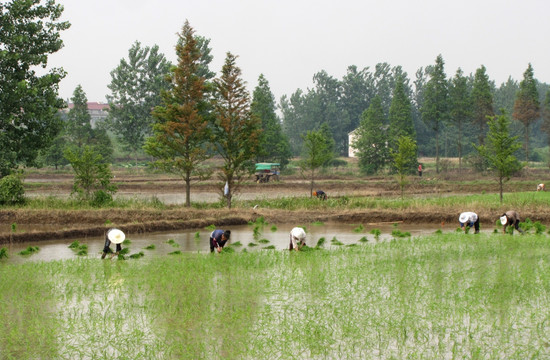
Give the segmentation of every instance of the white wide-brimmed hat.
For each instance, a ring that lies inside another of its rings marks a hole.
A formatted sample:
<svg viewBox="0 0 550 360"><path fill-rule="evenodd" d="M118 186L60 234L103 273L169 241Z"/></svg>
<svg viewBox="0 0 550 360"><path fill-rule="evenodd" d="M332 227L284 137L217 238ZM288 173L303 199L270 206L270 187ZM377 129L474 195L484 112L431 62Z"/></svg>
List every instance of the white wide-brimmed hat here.
<svg viewBox="0 0 550 360"><path fill-rule="evenodd" d="M508 221L507 217L505 215L501 217L500 216L500 221L502 225L506 225Z"/></svg>
<svg viewBox="0 0 550 360"><path fill-rule="evenodd" d="M459 218L459 222L462 223L466 223L468 220L468 215L465 213L461 213L463 214L460 214Z"/></svg>
<svg viewBox="0 0 550 360"><path fill-rule="evenodd" d="M117 229L113 229L108 232L107 236L110 241L115 244L119 244L123 242L125 239L125 235L121 230Z"/></svg>
<svg viewBox="0 0 550 360"><path fill-rule="evenodd" d="M297 227L296 227L291 230L291 235L295 238L299 240L303 240L306 238L306 234L303 228Z"/></svg>

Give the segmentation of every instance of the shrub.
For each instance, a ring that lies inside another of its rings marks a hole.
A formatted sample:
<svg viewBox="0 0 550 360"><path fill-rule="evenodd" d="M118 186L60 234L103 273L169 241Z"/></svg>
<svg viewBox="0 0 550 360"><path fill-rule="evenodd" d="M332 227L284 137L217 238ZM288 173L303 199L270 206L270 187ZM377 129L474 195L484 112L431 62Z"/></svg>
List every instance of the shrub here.
<svg viewBox="0 0 550 360"><path fill-rule="evenodd" d="M4 177L0 180L0 205L10 205L21 204L25 202L23 184L20 176L15 174L11 174Z"/></svg>

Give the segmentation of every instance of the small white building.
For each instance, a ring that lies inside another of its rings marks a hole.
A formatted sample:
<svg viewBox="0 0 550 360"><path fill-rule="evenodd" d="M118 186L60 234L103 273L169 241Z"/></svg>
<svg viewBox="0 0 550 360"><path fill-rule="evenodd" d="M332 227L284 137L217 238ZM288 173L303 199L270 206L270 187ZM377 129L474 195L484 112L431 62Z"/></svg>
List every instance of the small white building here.
<svg viewBox="0 0 550 360"><path fill-rule="evenodd" d="M353 158L357 157L356 155L357 151L356 149L352 147L353 142L355 141L357 137L357 133L358 129L356 129L348 133L348 157Z"/></svg>

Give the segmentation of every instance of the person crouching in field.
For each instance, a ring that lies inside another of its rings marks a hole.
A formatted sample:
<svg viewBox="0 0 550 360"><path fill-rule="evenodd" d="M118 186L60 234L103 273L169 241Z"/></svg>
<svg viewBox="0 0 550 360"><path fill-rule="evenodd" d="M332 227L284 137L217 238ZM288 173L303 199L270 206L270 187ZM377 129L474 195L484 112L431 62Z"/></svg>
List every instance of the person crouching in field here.
<svg viewBox="0 0 550 360"><path fill-rule="evenodd" d="M327 200L327 196L325 192L321 190L318 190L313 192L313 196L315 196L320 199L323 200Z"/></svg>
<svg viewBox="0 0 550 360"><path fill-rule="evenodd" d="M306 234L303 228L298 227L294 227L291 231L290 234L290 238L289 251L293 250L298 251L305 245L306 239Z"/></svg>
<svg viewBox="0 0 550 360"><path fill-rule="evenodd" d="M519 214L515 211L511 210L503 214L500 218L501 223L503 226L503 233L506 234L506 230L507 226L512 226L521 233L524 231L519 228L520 219ZM513 230L512 228L512 232L513 234Z"/></svg>
<svg viewBox="0 0 550 360"><path fill-rule="evenodd" d="M480 229L479 224L479 218L477 214L473 212L462 212L459 217L459 221L461 228L466 233L473 226L475 230L475 234L478 234Z"/></svg>
<svg viewBox="0 0 550 360"><path fill-rule="evenodd" d="M101 258L104 259L108 253L113 254L109 257L111 258L120 253L122 249L121 244L125 239L125 234L121 230L114 228L108 230L105 236L105 242ZM116 250L114 253L110 247L111 243L116 244Z"/></svg>
<svg viewBox="0 0 550 360"><path fill-rule="evenodd" d="M226 243L229 239L231 234L231 230L223 230L217 229L212 232L210 236L210 252L213 252L215 247L219 254Z"/></svg>
<svg viewBox="0 0 550 360"><path fill-rule="evenodd" d="M537 187L537 192L540 191L545 191L545 184L541 183L542 184L538 184Z"/></svg>

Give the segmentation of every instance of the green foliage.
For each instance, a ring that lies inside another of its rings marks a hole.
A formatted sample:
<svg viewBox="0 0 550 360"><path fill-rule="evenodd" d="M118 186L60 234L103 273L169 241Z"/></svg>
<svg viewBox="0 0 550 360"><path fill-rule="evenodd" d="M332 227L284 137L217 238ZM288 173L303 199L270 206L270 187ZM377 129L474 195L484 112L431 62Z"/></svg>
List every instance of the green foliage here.
<svg viewBox="0 0 550 360"><path fill-rule="evenodd" d="M70 23L58 20L62 17L63 6L51 1L46 2L15 0L0 2L0 80L1 84L0 99L0 178L9 174L20 164L33 165L39 151L48 147L61 128L61 123L57 113L65 105L58 95L58 85L65 76L65 71L60 68L48 68L48 56L55 53L64 46L60 38L60 32L69 28Z"/></svg>
<svg viewBox="0 0 550 360"><path fill-rule="evenodd" d="M396 238L410 237L411 236L410 232L402 232L402 231L398 229L394 229L393 231L392 229L392 236Z"/></svg>
<svg viewBox="0 0 550 360"><path fill-rule="evenodd" d="M458 134L456 138L457 146L457 154L459 158L459 168L462 164L463 148L463 133L466 126L467 128L472 116L472 100L468 86L468 80L463 74L462 70L459 68L449 84L449 118L450 122L449 127Z"/></svg>
<svg viewBox="0 0 550 360"><path fill-rule="evenodd" d="M362 172L366 174L373 174L384 168L389 159L390 155L387 145L388 139L386 119L384 113L380 97L376 96L373 100L368 109L362 115L359 127L355 132L356 134L355 141L350 145L356 149L359 160L359 166Z"/></svg>
<svg viewBox="0 0 550 360"><path fill-rule="evenodd" d="M153 250L157 247L153 244L151 244L147 246L144 248L147 250Z"/></svg>
<svg viewBox="0 0 550 360"><path fill-rule="evenodd" d="M514 104L514 108L513 117L519 121L524 125L524 141L525 159L529 160L529 126L535 122L540 117L540 109L539 96L534 76L534 72L531 64L529 63L528 67L523 75L523 79L520 83L519 90L516 96L516 100Z"/></svg>
<svg viewBox="0 0 550 360"><path fill-rule="evenodd" d="M405 185L408 183L407 175L411 173L411 169L417 164L417 147L416 142L407 136L401 136L397 142L397 150L391 150L391 155L393 159L393 167L397 173L396 177L401 190L401 198L403 199Z"/></svg>
<svg viewBox="0 0 550 360"><path fill-rule="evenodd" d="M107 98L110 105L108 121L109 126L123 145L125 150L137 157L138 150L142 148L146 136L151 135L151 126L153 122L151 110L161 103L160 95L161 91L166 89L168 84L164 79L170 68L170 64L159 50L158 44L151 47L146 46L142 47L140 42L136 41L128 51L128 59L121 59L119 65L111 71L111 82L108 86L111 91Z"/></svg>
<svg viewBox="0 0 550 360"><path fill-rule="evenodd" d="M10 205L21 204L25 203L24 190L23 183L20 175L16 174L12 174L4 177L0 179L0 205Z"/></svg>
<svg viewBox="0 0 550 360"><path fill-rule="evenodd" d="M376 241L379 241L381 233L381 231L380 230L375 228L370 231L370 234L373 234Z"/></svg>
<svg viewBox="0 0 550 360"><path fill-rule="evenodd" d="M353 232L357 233L362 232L364 231L364 227L361 223L360 225L353 229Z"/></svg>
<svg viewBox="0 0 550 360"><path fill-rule="evenodd" d="M116 192L117 188L114 184L111 184L112 174L108 164L103 163L103 158L100 154L96 153L92 147L85 145L83 149L71 148L65 149L65 156L70 162L75 174L73 189L73 194L78 194L79 198L86 201L90 201L95 204L104 204L111 201L108 196Z"/></svg>
<svg viewBox="0 0 550 360"><path fill-rule="evenodd" d="M316 246L316 248L320 248L323 247L326 241L325 237L322 237L318 239Z"/></svg>
<svg viewBox="0 0 550 360"><path fill-rule="evenodd" d="M396 149L398 145L397 141L400 136L408 136L412 139L416 139L416 134L413 122L412 113L412 107L411 102L405 91L404 77L401 75L396 78L396 81L390 108L389 113L389 128L388 128L390 144L390 148Z"/></svg>
<svg viewBox="0 0 550 360"><path fill-rule="evenodd" d="M472 112L473 120L478 136L478 145L482 145L484 143L485 135L487 131L487 118L494 116L493 105L493 93L486 70L485 66L482 66L476 70L472 90Z"/></svg>
<svg viewBox="0 0 550 360"><path fill-rule="evenodd" d="M7 248L3 247L1 248L0 249L0 259L7 258L9 257L8 254Z"/></svg>
<svg viewBox="0 0 550 360"><path fill-rule="evenodd" d="M145 256L144 252L140 251L140 252L129 255L129 258L133 259L137 259L142 257Z"/></svg>
<svg viewBox="0 0 550 360"><path fill-rule="evenodd" d="M284 169L288 163L292 155L288 139L282 131L281 125L276 113L276 106L274 96L271 91L267 80L262 73L259 75L258 84L254 90L251 106L251 111L255 116L261 120L262 134L261 132L258 153L256 157L257 162L277 162L281 164L281 169Z"/></svg>
<svg viewBox="0 0 550 360"><path fill-rule="evenodd" d="M30 255L31 255L39 251L41 249L37 246L29 246L24 250L20 251L18 254L23 256Z"/></svg>
<svg viewBox="0 0 550 360"><path fill-rule="evenodd" d="M303 147L303 154L299 164L302 171L310 180L310 193L312 195L316 171L334 158L334 154L331 148L331 144L333 144L332 139L327 137L328 135L321 130L316 131L309 131L302 137L304 142Z"/></svg>
<svg viewBox="0 0 550 360"><path fill-rule="evenodd" d="M522 146L517 141L517 136L510 136L509 129L509 121L506 115L499 115L491 118L489 122L489 132L487 138L486 145L476 146L476 149L482 157L486 160L499 181L500 191L500 200L502 204L503 188L503 182L509 180L510 176L516 173L523 168L523 164L519 162L513 154Z"/></svg>
<svg viewBox="0 0 550 360"><path fill-rule="evenodd" d="M336 246L340 246L345 245L334 236L331 240L331 244Z"/></svg>

